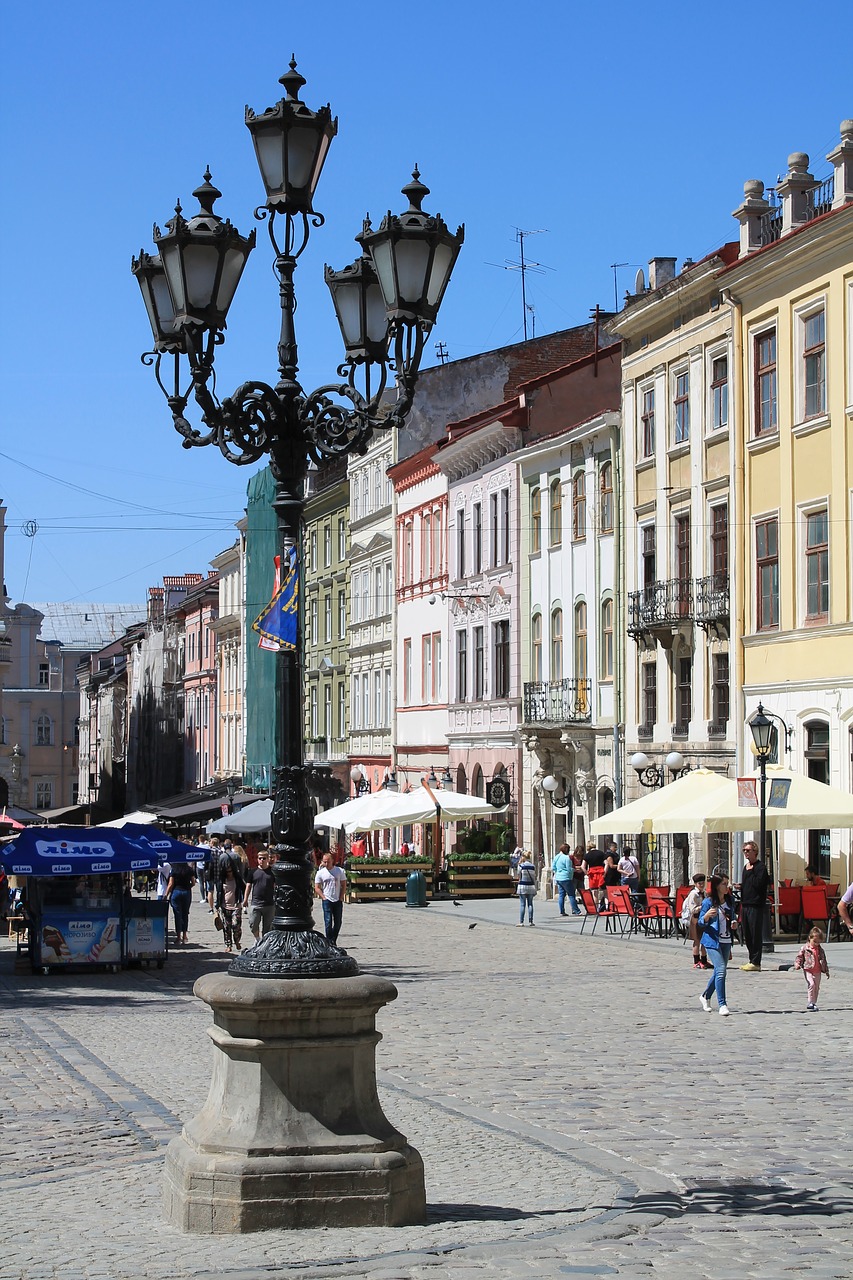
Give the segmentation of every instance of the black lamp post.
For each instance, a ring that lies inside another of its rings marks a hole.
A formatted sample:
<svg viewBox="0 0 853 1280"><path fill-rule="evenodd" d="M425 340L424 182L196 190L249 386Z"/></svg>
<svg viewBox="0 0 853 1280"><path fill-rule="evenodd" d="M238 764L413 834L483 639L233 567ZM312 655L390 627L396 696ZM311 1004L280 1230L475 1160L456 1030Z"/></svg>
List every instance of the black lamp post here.
<svg viewBox="0 0 853 1280"><path fill-rule="evenodd" d="M752 735L755 753L759 761L759 778L760 834L759 845L760 855L763 861L766 854L766 764L772 749L774 727L771 719L765 713L760 702L758 708L749 721L750 730Z"/></svg>
<svg viewBox="0 0 853 1280"><path fill-rule="evenodd" d="M313 227L325 221L312 206L316 188L337 124L328 105L314 112L298 97L305 82L293 60L281 80L286 96L261 114L245 109L267 198L255 217L267 221L280 295L279 379L274 387L262 381L245 381L230 398L217 399L214 376L215 348L224 341L227 313L255 239L255 230L246 238L213 211L220 194L207 170L195 193L200 211L186 221L179 204L164 233L154 226L155 255L142 252L132 263L152 327L155 348L142 359L153 366L185 448L215 444L231 464L246 465L268 457L273 476L282 570L302 541L307 464L365 450L374 430L400 426L411 408L422 354L464 237L464 227L451 234L442 218L420 208L428 193L416 169L404 191L410 207L398 217L388 212L375 232L367 218L357 239L364 253L352 267L326 274L347 351L337 380L306 395L297 379L294 272ZM279 753L272 820L276 886L275 929L231 965L231 973L268 977L339 976L358 972L356 964L312 928L312 864L308 846L313 827L303 757L301 620L297 614L296 644L280 649L278 680ZM191 394L200 410L201 427L194 427L185 415ZM396 398L386 395L389 370L395 376ZM164 383L163 360L172 358L172 376Z"/></svg>
<svg viewBox="0 0 853 1280"><path fill-rule="evenodd" d="M355 796L358 797L371 792L370 782L363 768L358 765L354 765L351 770L350 776L354 786Z"/></svg>

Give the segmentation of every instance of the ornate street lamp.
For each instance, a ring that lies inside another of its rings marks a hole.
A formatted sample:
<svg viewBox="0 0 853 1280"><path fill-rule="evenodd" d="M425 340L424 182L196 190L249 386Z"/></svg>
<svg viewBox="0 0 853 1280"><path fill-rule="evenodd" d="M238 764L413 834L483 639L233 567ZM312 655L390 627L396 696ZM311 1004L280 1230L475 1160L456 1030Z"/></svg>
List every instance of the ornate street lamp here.
<svg viewBox="0 0 853 1280"><path fill-rule="evenodd" d="M352 780L356 797L370 793L371 789L370 783L365 771L361 766L356 764L351 769L350 775Z"/></svg>
<svg viewBox="0 0 853 1280"><path fill-rule="evenodd" d="M550 774L542 779L542 788L548 795L551 804L553 808L567 813L567 823L571 825L572 815L572 798L571 791L564 785L564 794L561 798L556 795L560 784L554 775Z"/></svg>
<svg viewBox="0 0 853 1280"><path fill-rule="evenodd" d="M643 752L637 752L632 755L630 763L637 773L640 784L648 788L664 787L666 780L665 769L669 770L675 779L681 774L689 771L690 767L680 752L673 750L666 755L663 767L653 764L649 757Z"/></svg>
<svg viewBox="0 0 853 1280"><path fill-rule="evenodd" d="M760 813L760 855L763 860L766 853L766 768L768 760L773 752L778 731L773 724L775 720L781 725L785 735L785 749L786 753L790 750L791 730L782 718L771 712L766 712L760 701L757 710L748 721L753 741L753 750L759 761L760 791L759 795Z"/></svg>
<svg viewBox="0 0 853 1280"><path fill-rule="evenodd" d="M279 378L274 387L262 381L245 381L232 396L220 400L215 391L214 349L223 342L228 310L255 240L255 231L246 237L213 210L220 195L208 169L195 193L200 211L186 220L179 204L163 232L154 226L155 255L143 252L132 263L151 324L155 347L142 360L153 368L185 448L215 444L230 463L244 466L268 457L274 479L282 574L302 543L305 480L309 464L365 450L375 429L400 427L411 408L425 341L432 327L464 237L464 227L451 234L442 218L422 211L427 191L417 170L403 192L410 206L399 217L388 212L375 232L367 219L357 239L364 253L351 267L326 273L346 350L337 381L306 394L297 379L294 272L313 228L324 222L314 207L315 192L337 124L328 105L314 112L299 97L305 82L293 61L281 80L286 96L262 114L245 109L267 198L255 217L267 222L280 294ZM342 976L359 972L354 961L314 930L311 910L313 869L309 851L312 822L303 758L301 622L297 608L296 636L280 649L279 752L272 820L276 886L276 928L232 963L231 973L262 977ZM200 411L200 426L194 426L186 415L191 396ZM386 394L390 371L396 384L396 397Z"/></svg>

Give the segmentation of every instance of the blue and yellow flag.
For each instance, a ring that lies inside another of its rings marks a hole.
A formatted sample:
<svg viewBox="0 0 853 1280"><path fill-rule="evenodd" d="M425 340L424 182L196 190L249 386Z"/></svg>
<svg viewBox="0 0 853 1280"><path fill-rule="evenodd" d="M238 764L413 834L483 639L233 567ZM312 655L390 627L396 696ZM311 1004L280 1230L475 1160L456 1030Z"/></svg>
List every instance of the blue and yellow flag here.
<svg viewBox="0 0 853 1280"><path fill-rule="evenodd" d="M272 601L252 624L252 629L259 633L259 647L266 650L296 649L299 599L299 584L296 547L290 547L286 572L281 582L279 557L275 558L276 573Z"/></svg>

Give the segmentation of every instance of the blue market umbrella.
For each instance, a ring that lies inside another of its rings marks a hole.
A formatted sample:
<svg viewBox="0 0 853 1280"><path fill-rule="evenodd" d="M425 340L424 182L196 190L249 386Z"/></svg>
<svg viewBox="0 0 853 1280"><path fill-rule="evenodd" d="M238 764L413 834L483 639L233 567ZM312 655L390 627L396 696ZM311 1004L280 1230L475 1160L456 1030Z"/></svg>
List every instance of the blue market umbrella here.
<svg viewBox="0 0 853 1280"><path fill-rule="evenodd" d="M155 827L129 823L119 830L124 837L135 846L146 851L154 850L160 862L201 862L210 860L210 848L192 845L172 837Z"/></svg>
<svg viewBox="0 0 853 1280"><path fill-rule="evenodd" d="M155 868L158 862L157 851L152 848L144 848L127 838L118 830L99 830L95 828L65 827L29 827L20 833L13 843L6 845L0 852L0 861L8 875L56 876L130 872Z"/></svg>

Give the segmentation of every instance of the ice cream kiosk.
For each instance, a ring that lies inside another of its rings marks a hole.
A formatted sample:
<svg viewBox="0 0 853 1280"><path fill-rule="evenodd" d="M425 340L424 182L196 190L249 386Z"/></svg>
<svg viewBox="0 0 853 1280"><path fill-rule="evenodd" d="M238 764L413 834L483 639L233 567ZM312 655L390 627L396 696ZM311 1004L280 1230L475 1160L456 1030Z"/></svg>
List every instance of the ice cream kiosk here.
<svg viewBox="0 0 853 1280"><path fill-rule="evenodd" d="M125 839L118 831L97 831L93 829L29 827L2 851L1 860L8 874L26 878L23 899L29 938L28 954L33 971L47 974L56 969L96 968L117 971L125 963L127 927L133 906L127 877L141 870L157 867L157 850L145 850Z"/></svg>

